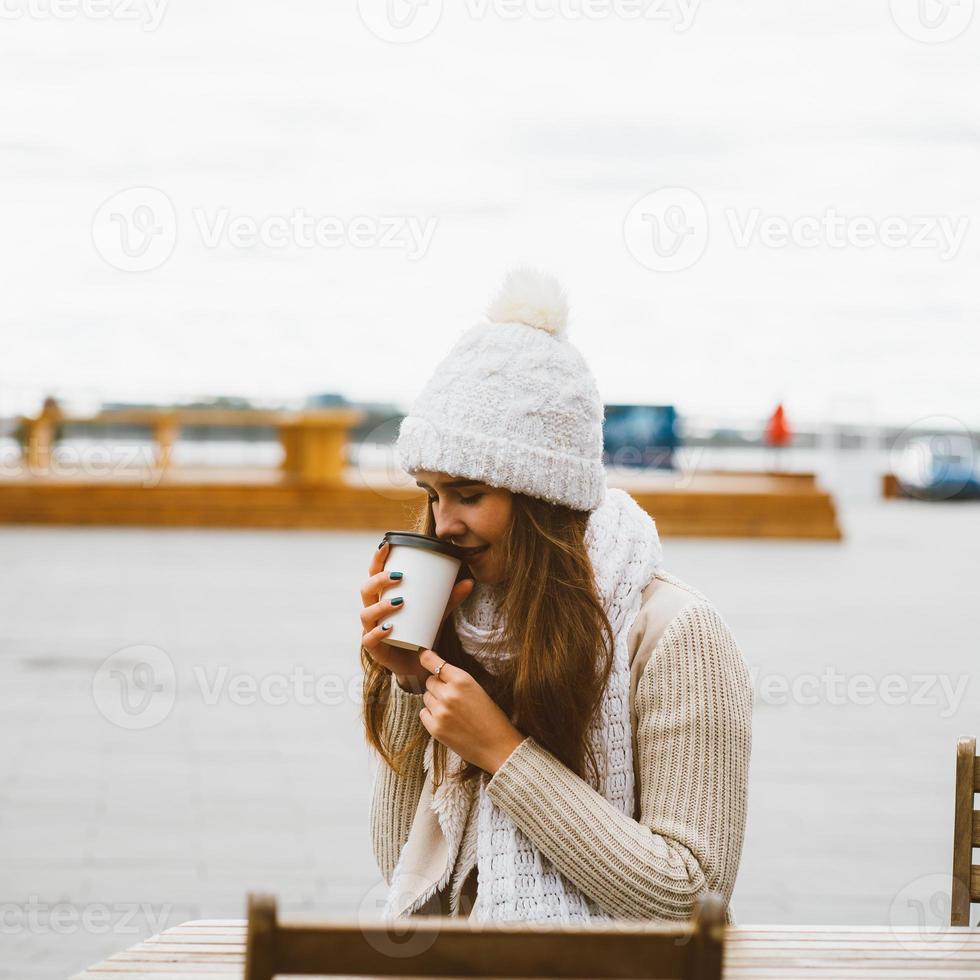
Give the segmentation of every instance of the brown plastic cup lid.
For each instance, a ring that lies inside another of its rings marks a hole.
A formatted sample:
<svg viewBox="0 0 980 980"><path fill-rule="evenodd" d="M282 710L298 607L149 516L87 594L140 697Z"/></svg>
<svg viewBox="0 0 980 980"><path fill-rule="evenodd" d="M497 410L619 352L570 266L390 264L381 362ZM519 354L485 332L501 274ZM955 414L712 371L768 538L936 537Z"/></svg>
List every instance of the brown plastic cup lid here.
<svg viewBox="0 0 980 980"><path fill-rule="evenodd" d="M440 553L463 562L468 558L466 550L438 538L415 532L401 531L387 531L382 539L392 545L401 545L425 549Z"/></svg>

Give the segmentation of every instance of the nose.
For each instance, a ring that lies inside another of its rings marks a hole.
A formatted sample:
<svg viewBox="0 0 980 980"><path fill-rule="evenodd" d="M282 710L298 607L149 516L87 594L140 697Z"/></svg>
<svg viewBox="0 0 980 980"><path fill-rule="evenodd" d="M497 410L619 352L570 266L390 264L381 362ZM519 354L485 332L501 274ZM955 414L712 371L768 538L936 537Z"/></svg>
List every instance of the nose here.
<svg viewBox="0 0 980 980"><path fill-rule="evenodd" d="M454 538L458 541L465 539L466 533L466 526L459 520L455 518L450 514L440 512L435 518L436 523L435 534L441 540L449 542L450 538Z"/></svg>

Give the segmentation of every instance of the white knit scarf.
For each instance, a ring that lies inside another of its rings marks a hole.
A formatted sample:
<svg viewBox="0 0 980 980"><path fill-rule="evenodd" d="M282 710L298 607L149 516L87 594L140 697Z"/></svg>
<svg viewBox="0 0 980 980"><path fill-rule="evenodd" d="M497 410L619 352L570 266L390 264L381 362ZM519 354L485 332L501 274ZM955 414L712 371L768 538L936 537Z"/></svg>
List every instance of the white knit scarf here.
<svg viewBox="0 0 980 980"><path fill-rule="evenodd" d="M615 636L613 666L588 736L599 768L597 791L630 817L634 806L634 780L629 699L630 672L627 638L640 607L642 592L661 563L662 551L654 520L624 490L608 487L603 503L590 514L584 539L595 575L596 585ZM470 917L475 920L580 921L612 918L568 880L488 796L486 773L476 786L476 839L477 895ZM500 588L477 583L469 598L454 612L454 623L463 648L492 673L499 673L501 662L513 655L498 644L490 651L483 648L485 642L503 634L499 616ZM441 880L425 891L403 914L411 914L450 880L473 802L473 784L461 788L452 775L464 766L463 760L448 747L446 772L430 803L448 843L449 864ZM399 890L400 860L394 871L386 912L390 915ZM431 770L433 740L429 737L422 766L427 773Z"/></svg>

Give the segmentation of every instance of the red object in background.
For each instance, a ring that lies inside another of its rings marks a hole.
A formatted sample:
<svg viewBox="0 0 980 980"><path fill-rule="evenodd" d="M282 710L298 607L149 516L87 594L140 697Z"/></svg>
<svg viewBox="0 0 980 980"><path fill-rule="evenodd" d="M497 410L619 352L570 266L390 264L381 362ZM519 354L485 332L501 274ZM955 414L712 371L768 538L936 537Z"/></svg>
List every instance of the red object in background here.
<svg viewBox="0 0 980 980"><path fill-rule="evenodd" d="M783 407L780 402L769 419L765 431L765 441L767 445L778 447L786 446L791 442L793 433L786 419Z"/></svg>

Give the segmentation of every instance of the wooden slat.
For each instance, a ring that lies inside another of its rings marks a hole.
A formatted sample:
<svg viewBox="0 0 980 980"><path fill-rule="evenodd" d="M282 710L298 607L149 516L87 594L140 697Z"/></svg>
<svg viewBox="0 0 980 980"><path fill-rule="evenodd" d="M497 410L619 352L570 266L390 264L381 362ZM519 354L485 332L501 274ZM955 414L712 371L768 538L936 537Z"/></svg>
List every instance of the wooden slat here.
<svg viewBox="0 0 980 980"><path fill-rule="evenodd" d="M240 977L243 971L244 956L237 963L210 962L206 961L167 960L119 961L108 961L100 965L100 969L116 972L124 978L129 972L137 971L180 975L180 971L208 974L217 978Z"/></svg>
<svg viewBox="0 0 980 980"><path fill-rule="evenodd" d="M269 427L292 422L308 420L317 422L332 421L345 427L353 426L364 420L365 414L362 410L340 407L333 409L309 409L298 411L252 409L196 408L154 409L149 408L111 409L90 416L59 414L58 420L67 425L96 427L119 425L138 425L152 426L161 420L174 419L181 425L224 427Z"/></svg>
<svg viewBox="0 0 980 980"><path fill-rule="evenodd" d="M192 943L197 942L212 945L244 945L244 933L229 934L207 933L205 938L197 939L193 934L180 934L174 937L168 932L144 941L145 944L164 945L174 943Z"/></svg>
<svg viewBox="0 0 980 980"><path fill-rule="evenodd" d="M226 919L210 919L190 920L168 930L168 933L178 933L184 930L203 930L216 933L224 928L233 931L244 931L246 927L245 920L238 918L228 918Z"/></svg>
<svg viewBox="0 0 980 980"><path fill-rule="evenodd" d="M751 926L745 927L738 926L728 931L728 944L751 943L765 945L775 948L788 943L811 943L841 945L851 942L873 943L883 947L893 946L896 941L903 946L919 944L928 945L945 942L960 942L963 932L944 926L921 927L915 926L889 928L862 926L852 928L792 926L777 930L770 927Z"/></svg>
<svg viewBox="0 0 980 980"><path fill-rule="evenodd" d="M309 976L325 971L374 977L481 977L586 980L597 977L624 980L683 977L687 980L721 980L725 903L721 896L710 892L699 899L690 922L614 922L608 923L546 922L478 922L436 915L416 916L401 922L338 921L283 923L278 920L276 898L269 894L251 893L248 897L248 932L246 942L246 980L272 980L277 976Z"/></svg>
<svg viewBox="0 0 980 980"><path fill-rule="evenodd" d="M947 930L930 936L903 938L896 944L896 936L886 935L875 938L860 936L845 939L825 937L802 937L790 940L774 940L770 938L747 937L729 933L726 950L731 952L737 949L741 955L754 951L799 951L810 950L817 946L824 949L889 952L895 949L921 951L961 948L964 942L961 932ZM980 958L980 946L966 950L967 954Z"/></svg>
<svg viewBox="0 0 980 980"><path fill-rule="evenodd" d="M651 975L651 964L656 962L658 975L686 976L691 958L693 931L680 925L636 925L640 928L599 927L585 931L580 928L506 923L482 925L477 931L468 921L440 918L435 923L413 922L414 942L394 941L388 925L323 924L319 926L279 925L275 934L277 964L285 974L315 975L323 963L333 963L338 970L354 969L367 975L386 976L399 969L407 976L415 972L408 949L414 948L425 957L425 977L451 977L468 973L468 964L477 967L492 961L496 977L541 977L586 978L593 976L641 978ZM401 954L394 961L393 952Z"/></svg>
<svg viewBox="0 0 980 980"><path fill-rule="evenodd" d="M241 958L245 948L244 944L168 943L150 944L142 943L127 950L114 954L108 960L134 960L145 959L162 960L180 958L188 960L221 962L226 961L234 961Z"/></svg>
<svg viewBox="0 0 980 980"><path fill-rule="evenodd" d="M975 872L971 871L973 838L976 825L974 809L974 788L977 761L975 737L960 737L956 744L953 825L952 874L950 916L950 924L957 927L969 926L971 898L976 898L980 892L980 881Z"/></svg>
<svg viewBox="0 0 980 980"><path fill-rule="evenodd" d="M139 969L123 973L101 967L97 970L89 971L76 976L71 980L211 980L220 975L196 970L185 970L179 967L169 972L150 969ZM235 972L225 975L240 980L244 972L240 969Z"/></svg>

